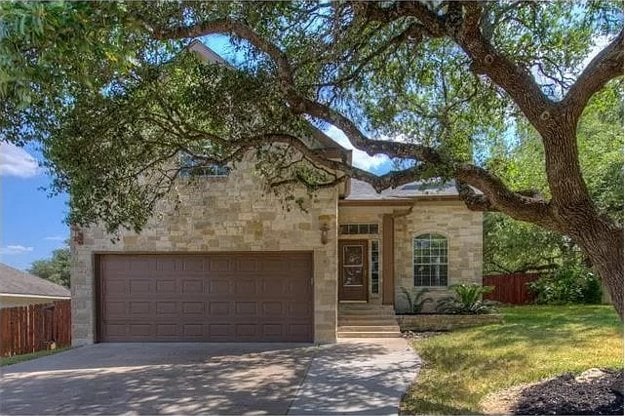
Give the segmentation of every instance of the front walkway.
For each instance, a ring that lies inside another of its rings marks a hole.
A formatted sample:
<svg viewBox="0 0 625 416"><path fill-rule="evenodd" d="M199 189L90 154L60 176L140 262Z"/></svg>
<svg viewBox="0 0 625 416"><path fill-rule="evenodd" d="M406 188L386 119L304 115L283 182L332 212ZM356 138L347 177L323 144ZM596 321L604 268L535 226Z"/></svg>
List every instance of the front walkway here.
<svg viewBox="0 0 625 416"><path fill-rule="evenodd" d="M83 347L2 368L0 414L290 414L396 414L401 397L418 372L419 360L403 339L372 340L344 341L338 344L318 346L287 344L197 344L192 343L126 344L101 344Z"/></svg>
<svg viewBox="0 0 625 416"><path fill-rule="evenodd" d="M302 414L319 415L342 414L388 415L397 414L401 398L416 377L420 366L420 360L405 340L401 338L381 338L379 339L357 339L341 340L338 344L319 347L296 398L291 406L289 414Z"/></svg>

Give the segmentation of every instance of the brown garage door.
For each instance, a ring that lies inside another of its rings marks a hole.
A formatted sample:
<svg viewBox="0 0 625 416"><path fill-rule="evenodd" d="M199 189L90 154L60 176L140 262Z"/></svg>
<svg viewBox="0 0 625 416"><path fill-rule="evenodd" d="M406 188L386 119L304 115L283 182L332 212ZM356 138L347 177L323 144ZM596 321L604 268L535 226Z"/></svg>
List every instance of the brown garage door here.
<svg viewBox="0 0 625 416"><path fill-rule="evenodd" d="M126 255L108 254L98 256L99 306L98 327L99 341L106 342L189 341L222 342L269 342L278 341L309 342L313 341L313 318L312 253L290 252L248 252L244 253L221 253L197 255L175 254Z"/></svg>

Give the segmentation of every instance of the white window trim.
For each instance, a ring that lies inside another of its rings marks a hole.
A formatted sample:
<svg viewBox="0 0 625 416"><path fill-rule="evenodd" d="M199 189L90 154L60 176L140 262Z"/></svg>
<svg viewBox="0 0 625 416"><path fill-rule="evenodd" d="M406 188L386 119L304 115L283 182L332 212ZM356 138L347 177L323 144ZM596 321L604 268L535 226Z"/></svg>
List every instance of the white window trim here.
<svg viewBox="0 0 625 416"><path fill-rule="evenodd" d="M411 241L412 270L412 287L419 288L425 288L429 290L439 290L444 291L449 289L450 283L450 275L449 271L451 262L450 261L449 251L450 245L450 239L447 233L434 230L430 231L426 230L413 234ZM444 237L447 242L447 278L446 285L426 286L416 286L415 283L415 252L414 254L415 249L414 245L417 238L418 237L426 234L435 235L439 235Z"/></svg>

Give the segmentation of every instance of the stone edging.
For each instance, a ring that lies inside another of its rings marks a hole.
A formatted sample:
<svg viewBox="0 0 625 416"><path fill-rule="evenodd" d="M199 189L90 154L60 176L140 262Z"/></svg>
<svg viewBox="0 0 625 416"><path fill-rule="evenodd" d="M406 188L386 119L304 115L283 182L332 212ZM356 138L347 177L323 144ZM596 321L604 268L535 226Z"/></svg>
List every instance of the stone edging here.
<svg viewBox="0 0 625 416"><path fill-rule="evenodd" d="M460 328L499 323L503 323L503 315L499 314L465 315L439 314L419 314L415 315L395 315L402 331L445 331Z"/></svg>

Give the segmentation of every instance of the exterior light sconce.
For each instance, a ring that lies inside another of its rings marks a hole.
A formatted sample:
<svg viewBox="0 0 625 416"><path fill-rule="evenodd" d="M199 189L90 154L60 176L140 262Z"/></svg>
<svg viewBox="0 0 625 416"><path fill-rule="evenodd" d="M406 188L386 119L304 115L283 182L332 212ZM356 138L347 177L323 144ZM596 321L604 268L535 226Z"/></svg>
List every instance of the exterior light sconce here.
<svg viewBox="0 0 625 416"><path fill-rule="evenodd" d="M323 223L320 227L321 235L321 243L324 244L324 245L328 243L328 232L330 228L329 227L327 223Z"/></svg>

